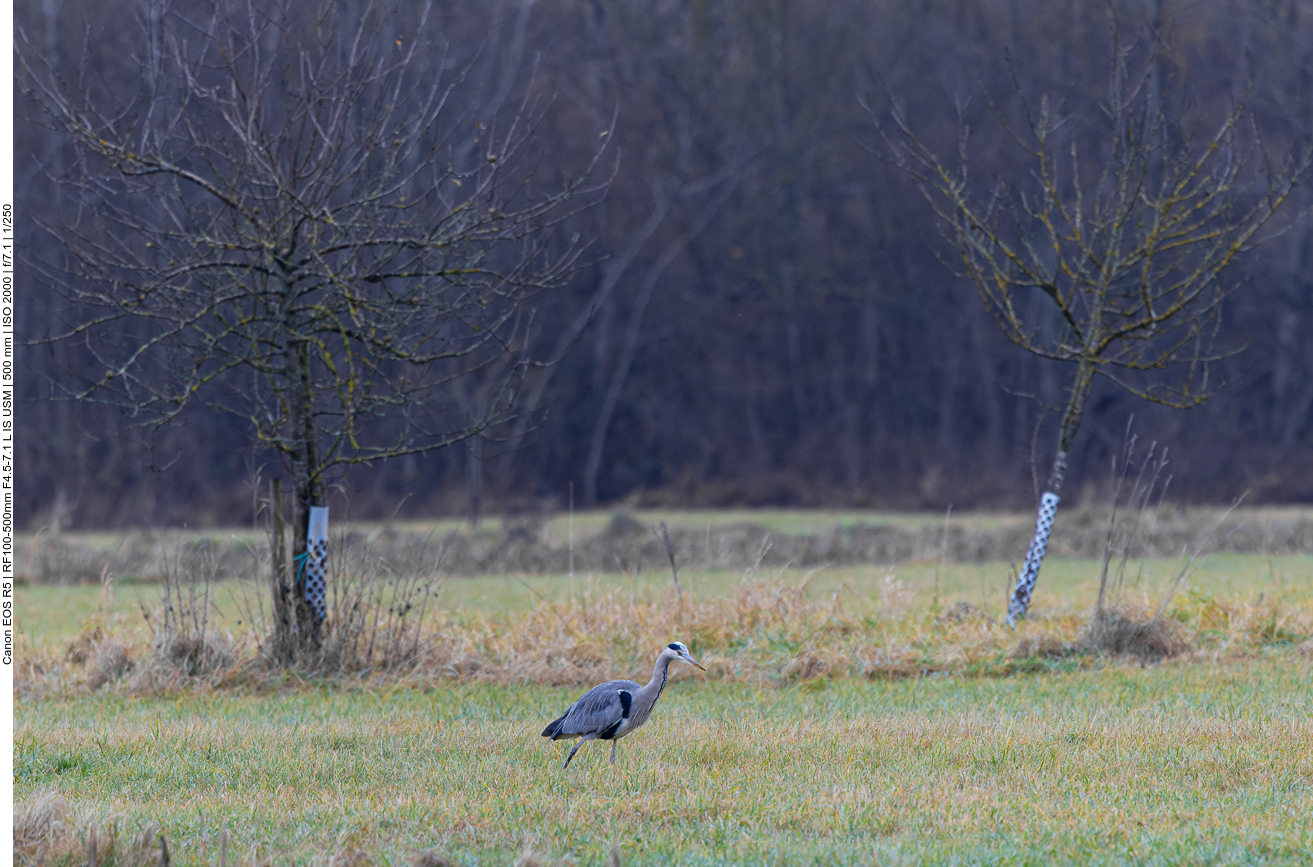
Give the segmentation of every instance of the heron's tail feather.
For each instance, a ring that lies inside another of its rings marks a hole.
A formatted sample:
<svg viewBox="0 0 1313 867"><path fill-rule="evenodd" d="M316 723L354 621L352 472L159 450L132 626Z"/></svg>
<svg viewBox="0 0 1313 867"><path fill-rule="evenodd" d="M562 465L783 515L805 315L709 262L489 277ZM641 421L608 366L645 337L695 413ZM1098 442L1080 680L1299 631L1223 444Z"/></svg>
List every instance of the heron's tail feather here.
<svg viewBox="0 0 1313 867"><path fill-rule="evenodd" d="M556 739L566 717L566 715L562 715L561 717L553 721L543 730L542 735L544 737Z"/></svg>

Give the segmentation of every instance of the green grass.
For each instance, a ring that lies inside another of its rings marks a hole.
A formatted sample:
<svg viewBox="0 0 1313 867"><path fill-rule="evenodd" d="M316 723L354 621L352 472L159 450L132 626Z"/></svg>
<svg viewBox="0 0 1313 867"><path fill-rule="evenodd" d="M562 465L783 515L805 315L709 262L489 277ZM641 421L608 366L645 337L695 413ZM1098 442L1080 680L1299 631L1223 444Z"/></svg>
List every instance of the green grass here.
<svg viewBox="0 0 1313 867"><path fill-rule="evenodd" d="M1309 666L1286 657L1231 664L1175 665L992 680L932 679L885 683L815 681L794 688L765 690L684 679L669 688L648 728L621 743L619 764L609 766L605 747L587 745L567 773L559 770L561 748L538 737L539 728L574 698L574 691L529 687L468 687L355 691L324 685L272 695L197 694L142 700L109 695L40 703L18 702L15 723L15 794L20 800L49 789L104 819L118 815L130 829L159 821L183 864L213 863L222 828L242 862L308 863L314 855L376 853L392 862L433 846L464 864L509 864L529 840L550 857L597 865L619 843L624 864L1121 863L1298 864L1313 860L1313 699Z"/></svg>

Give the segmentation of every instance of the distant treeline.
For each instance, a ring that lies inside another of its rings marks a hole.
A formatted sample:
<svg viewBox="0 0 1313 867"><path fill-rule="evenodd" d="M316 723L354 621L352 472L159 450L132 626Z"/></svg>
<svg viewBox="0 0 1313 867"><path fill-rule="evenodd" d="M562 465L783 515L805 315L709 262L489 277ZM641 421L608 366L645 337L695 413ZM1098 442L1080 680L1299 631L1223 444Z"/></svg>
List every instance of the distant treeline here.
<svg viewBox="0 0 1313 867"><path fill-rule="evenodd" d="M569 285L535 300L530 338L543 358L568 349L559 365L534 371L523 385L524 417L505 436L384 462L336 480L339 500L355 518L463 513L476 501L487 511L549 510L625 499L649 505L844 505L888 508L1013 507L1031 503L1051 450L1066 371L1009 345L952 264L950 252L917 186L889 162L875 126L895 100L922 140L952 159L965 127L972 182L988 187L1031 171L1024 150L999 127L1020 111L1017 89L1083 125L1106 89L1114 31L1201 125L1249 87L1251 133L1279 157L1313 138L1313 5L1305 0L1081 2L918 0L558 0L454 0L429 13L446 37L454 77L451 113L492 129L530 93L552 99L536 132L537 177L558 178L584 164L614 120L614 140L597 182L610 181L605 200L553 229L585 241L584 266ZM1221 503L1247 491L1249 503L1313 500L1313 189L1299 187L1278 235L1249 253L1237 271L1218 334L1217 392L1201 409L1179 412L1153 407L1100 380L1073 456L1071 496L1098 494L1131 416L1140 441L1168 448L1169 499ZM251 519L258 484L280 471L239 420L216 408L192 410L181 424L154 434L93 403L52 400L75 377L104 373L77 339L19 347L18 511L24 527L233 524ZM21 339L40 340L78 318L45 289L33 262L59 260L59 247L41 227L84 219L60 195L73 150L32 104L20 96L16 132ZM140 76L136 52L158 14L203 14L202 4L62 2L17 6L21 34L66 81ZM362 37L404 44L409 4L394 29Z"/></svg>

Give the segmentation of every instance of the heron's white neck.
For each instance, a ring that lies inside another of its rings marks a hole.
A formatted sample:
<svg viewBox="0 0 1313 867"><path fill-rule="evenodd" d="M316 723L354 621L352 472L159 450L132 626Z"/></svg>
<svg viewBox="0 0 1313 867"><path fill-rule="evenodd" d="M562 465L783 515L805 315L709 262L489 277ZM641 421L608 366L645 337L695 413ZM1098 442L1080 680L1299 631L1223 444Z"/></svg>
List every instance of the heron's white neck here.
<svg viewBox="0 0 1313 867"><path fill-rule="evenodd" d="M646 693L654 693L652 700L654 701L662 693L668 677L668 667L671 662L679 657L667 648L659 656L655 664L652 678L642 690Z"/></svg>

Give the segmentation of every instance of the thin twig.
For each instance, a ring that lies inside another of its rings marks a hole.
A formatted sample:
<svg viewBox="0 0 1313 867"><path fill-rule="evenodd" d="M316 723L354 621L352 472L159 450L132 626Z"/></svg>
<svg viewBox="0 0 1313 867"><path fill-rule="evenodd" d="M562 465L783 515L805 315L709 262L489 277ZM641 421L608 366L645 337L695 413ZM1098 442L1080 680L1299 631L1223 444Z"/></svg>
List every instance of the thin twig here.
<svg viewBox="0 0 1313 867"><path fill-rule="evenodd" d="M667 524L663 521L658 524L659 537L663 544L669 560L672 571L672 575L677 595L677 602L682 602L682 588L679 579L678 572L674 550L669 534Z"/></svg>

